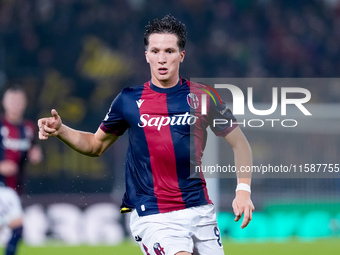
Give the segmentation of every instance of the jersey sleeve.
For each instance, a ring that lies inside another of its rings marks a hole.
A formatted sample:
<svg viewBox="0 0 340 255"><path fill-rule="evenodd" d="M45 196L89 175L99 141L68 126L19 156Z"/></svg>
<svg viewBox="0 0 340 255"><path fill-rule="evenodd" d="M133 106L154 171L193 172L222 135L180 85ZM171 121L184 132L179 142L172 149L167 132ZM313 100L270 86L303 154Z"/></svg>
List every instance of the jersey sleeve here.
<svg viewBox="0 0 340 255"><path fill-rule="evenodd" d="M121 136L126 130L129 126L128 122L125 120L124 115L123 92L121 92L113 101L108 112L105 117L100 126L101 130L105 132L105 133L109 133L113 134L117 136Z"/></svg>
<svg viewBox="0 0 340 255"><path fill-rule="evenodd" d="M225 136L238 126L237 121L236 119L227 105L222 100L222 104L219 102L216 103L212 101L210 101L209 114L209 125L211 129L215 134L217 136Z"/></svg>

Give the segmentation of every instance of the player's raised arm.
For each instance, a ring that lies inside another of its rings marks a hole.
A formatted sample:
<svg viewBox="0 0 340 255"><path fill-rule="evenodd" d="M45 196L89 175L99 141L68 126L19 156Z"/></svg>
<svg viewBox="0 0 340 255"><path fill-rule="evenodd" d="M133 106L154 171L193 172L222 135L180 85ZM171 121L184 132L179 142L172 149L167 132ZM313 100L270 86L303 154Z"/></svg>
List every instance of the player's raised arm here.
<svg viewBox="0 0 340 255"><path fill-rule="evenodd" d="M103 132L99 127L95 134L86 132L73 129L63 124L61 119L56 110L54 109L51 111L52 117L38 119L39 135L39 140L46 140L50 137L56 137L73 149L85 155L92 156L99 156L111 145L119 138L117 136Z"/></svg>
<svg viewBox="0 0 340 255"><path fill-rule="evenodd" d="M248 225L252 218L252 213L255 209L250 197L251 172L239 172L237 178L238 176L238 187L236 192L236 196L232 204L235 215L235 221L237 221L241 218L242 214L244 215L242 225L241 223L241 228L244 228ZM234 159L236 168L238 171L242 169L250 169L252 165L252 154L250 146L246 138L243 133L239 127L237 127L230 133L224 138L231 146L233 150L234 154Z"/></svg>

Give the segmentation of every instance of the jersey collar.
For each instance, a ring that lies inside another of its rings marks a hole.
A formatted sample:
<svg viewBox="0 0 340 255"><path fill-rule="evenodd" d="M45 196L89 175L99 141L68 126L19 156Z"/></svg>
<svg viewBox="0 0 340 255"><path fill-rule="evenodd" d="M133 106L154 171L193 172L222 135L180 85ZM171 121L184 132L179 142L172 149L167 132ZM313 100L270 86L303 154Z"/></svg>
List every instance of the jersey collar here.
<svg viewBox="0 0 340 255"><path fill-rule="evenodd" d="M181 88L182 84L182 78L180 78L177 84L174 86L170 88L161 88L157 86L152 83L152 80L150 80L150 88L155 91L161 93L167 93L167 94L176 92L177 91Z"/></svg>

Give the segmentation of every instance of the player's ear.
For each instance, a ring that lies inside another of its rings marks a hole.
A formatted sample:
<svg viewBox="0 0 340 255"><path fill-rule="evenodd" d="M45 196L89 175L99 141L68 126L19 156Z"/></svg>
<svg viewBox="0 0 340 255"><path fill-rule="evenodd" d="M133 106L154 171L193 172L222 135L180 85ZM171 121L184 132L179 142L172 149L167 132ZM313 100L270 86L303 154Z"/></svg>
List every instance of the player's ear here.
<svg viewBox="0 0 340 255"><path fill-rule="evenodd" d="M145 52L146 62L149 63L148 52L146 49Z"/></svg>
<svg viewBox="0 0 340 255"><path fill-rule="evenodd" d="M185 54L185 50L182 50L180 53L180 58L181 58L180 62L182 63L184 60Z"/></svg>

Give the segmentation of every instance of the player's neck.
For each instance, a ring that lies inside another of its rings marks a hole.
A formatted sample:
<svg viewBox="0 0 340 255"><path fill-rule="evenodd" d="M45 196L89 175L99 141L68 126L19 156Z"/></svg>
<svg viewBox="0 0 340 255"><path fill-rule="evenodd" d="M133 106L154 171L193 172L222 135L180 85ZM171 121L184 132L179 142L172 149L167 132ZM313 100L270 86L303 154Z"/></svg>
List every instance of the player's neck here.
<svg viewBox="0 0 340 255"><path fill-rule="evenodd" d="M6 121L10 123L10 124L14 124L15 125L21 123L23 119L21 118L23 117L14 116L16 115L5 114L5 117Z"/></svg>
<svg viewBox="0 0 340 255"><path fill-rule="evenodd" d="M163 88L169 88L173 87L177 85L179 80L179 76L177 76L173 78L168 80L159 80L153 77L151 79L152 84L158 87Z"/></svg>

